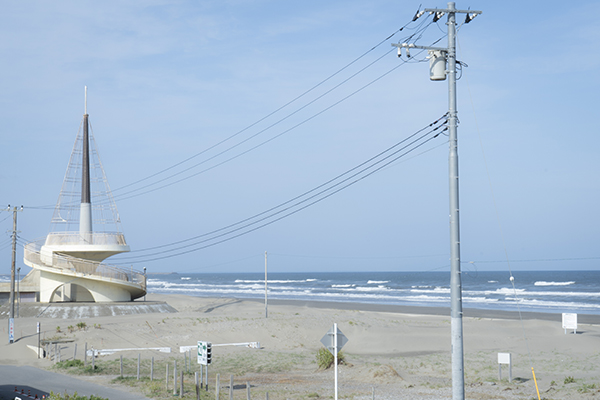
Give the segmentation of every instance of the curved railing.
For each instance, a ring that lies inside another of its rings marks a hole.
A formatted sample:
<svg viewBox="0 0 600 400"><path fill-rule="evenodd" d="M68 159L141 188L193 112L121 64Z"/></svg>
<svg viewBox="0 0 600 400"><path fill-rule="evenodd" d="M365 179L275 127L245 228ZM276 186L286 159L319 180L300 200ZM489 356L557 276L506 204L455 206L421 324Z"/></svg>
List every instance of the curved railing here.
<svg viewBox="0 0 600 400"><path fill-rule="evenodd" d="M42 262L41 252L41 248L44 244L48 244L48 239L42 239L37 241L26 244L24 250L24 258L33 264L63 270L111 279L138 285L145 291L146 289L146 280L144 274L134 270L112 265L108 265L101 262L93 261L65 255L52 254L51 266L46 259ZM65 245L65 242L60 243Z"/></svg>
<svg viewBox="0 0 600 400"><path fill-rule="evenodd" d="M83 234L76 232L56 232L48 234L45 240L45 245L80 245L84 244L97 245L118 245L125 246L126 242L123 234L118 232L91 232Z"/></svg>

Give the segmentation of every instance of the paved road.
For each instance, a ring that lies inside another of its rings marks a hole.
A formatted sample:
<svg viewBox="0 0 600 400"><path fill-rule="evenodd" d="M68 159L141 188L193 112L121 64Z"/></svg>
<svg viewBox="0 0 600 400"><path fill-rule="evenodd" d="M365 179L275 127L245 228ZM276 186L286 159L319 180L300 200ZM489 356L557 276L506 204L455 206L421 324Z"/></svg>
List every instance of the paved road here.
<svg viewBox="0 0 600 400"><path fill-rule="evenodd" d="M50 372L29 366L14 366L0 365L0 400L12 400L16 397L20 397L23 400L28 400L36 395L40 398L44 395L48 395L50 391L73 394L76 390L78 394L87 396L94 395L113 400L146 400L147 398L141 395L136 395L88 382L69 376ZM22 388L27 395L29 390L31 391L31 397L21 395ZM18 393L15 393L15 385L18 389Z"/></svg>

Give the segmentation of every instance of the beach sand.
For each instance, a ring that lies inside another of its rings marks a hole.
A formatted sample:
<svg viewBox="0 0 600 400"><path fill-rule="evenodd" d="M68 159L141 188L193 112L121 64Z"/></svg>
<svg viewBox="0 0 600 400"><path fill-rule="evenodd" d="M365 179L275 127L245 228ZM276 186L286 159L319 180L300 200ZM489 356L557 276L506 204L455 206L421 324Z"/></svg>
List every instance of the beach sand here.
<svg viewBox="0 0 600 400"><path fill-rule="evenodd" d="M234 375L235 398L246 398L245 382L251 385L252 398L264 398L267 391L272 399L330 398L334 392L334 368L319 371L315 357L321 345L320 340L335 322L349 340L343 349L346 363L339 365L339 397L349 399L371 399L374 390L376 399L452 399L449 309L293 301L270 301L266 319L264 302L223 298L200 298L177 295L148 295L148 301L165 301L179 312L68 319L27 317L16 319L16 343L8 346L7 319L3 320L0 338L0 364L27 365L50 369L52 360L38 360L35 352L26 347L37 345L36 322L42 323L42 338L65 338L74 341L61 344L62 360L73 358L74 344L78 345L77 358L82 360L84 347L99 349L170 347L173 353L162 353L150 350L121 352L96 358L98 363L116 366L121 355L127 360L130 376L140 353L143 360L143 375L149 375L149 358L155 357L155 379L165 382L165 367L176 359L180 369L184 363L184 355L179 352L179 346L194 346L200 339L219 344L260 342L260 350L239 346L213 346L213 363L209 368L209 387L213 394L216 372L220 374L221 398L228 398L229 375ZM464 322L465 394L468 399L536 399L537 395L532 373L534 367L541 399L590 399L600 397L600 316L580 316L577 334L565 333L561 325L561 315L526 313L521 321L517 313L465 309ZM512 383L508 382L508 366L502 366L502 381L498 379L498 352L512 354ZM84 377L107 386L117 372L112 375ZM77 330L77 323L86 322L86 329ZM192 363L193 370L199 371L198 364Z"/></svg>

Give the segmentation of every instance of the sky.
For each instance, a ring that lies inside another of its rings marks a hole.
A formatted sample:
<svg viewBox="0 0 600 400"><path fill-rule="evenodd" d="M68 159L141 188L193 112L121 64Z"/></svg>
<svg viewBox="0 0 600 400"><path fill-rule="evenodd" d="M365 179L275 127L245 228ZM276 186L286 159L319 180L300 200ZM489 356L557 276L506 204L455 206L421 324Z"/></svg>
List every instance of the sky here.
<svg viewBox="0 0 600 400"><path fill-rule="evenodd" d="M449 271L448 140L444 134L374 174L313 205L273 223L221 243L188 241L169 254L170 246L144 251L213 232L268 210L310 190L355 167L438 119L448 110L448 82L431 82L425 53L399 58L392 45L422 29L415 44L447 46L445 17L435 24L426 15L409 25L421 3L405 1L221 1L5 2L0 20L0 155L0 205L25 206L18 216L17 266L24 268L22 243L45 238L84 111L84 86L88 87L88 111L99 153L121 217L122 229L133 252L108 259L111 263L149 272L262 272L266 250L270 271ZM600 95L600 27L597 22L600 4L583 0L576 8L552 1L544 3L457 1L456 8L484 11L458 31L458 60L465 64L458 84L461 254L463 270L594 270L600 267L599 237L600 161L596 118ZM0 222L0 274L10 273L12 213L1 211ZM163 182L148 189L122 195L163 178ZM421 6L446 8L444 1Z"/></svg>

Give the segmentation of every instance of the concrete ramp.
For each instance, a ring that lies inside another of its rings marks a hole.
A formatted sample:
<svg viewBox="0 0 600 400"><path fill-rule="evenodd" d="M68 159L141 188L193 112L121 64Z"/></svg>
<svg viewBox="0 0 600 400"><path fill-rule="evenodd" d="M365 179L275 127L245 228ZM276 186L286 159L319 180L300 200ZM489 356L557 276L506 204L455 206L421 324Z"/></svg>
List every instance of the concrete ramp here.
<svg viewBox="0 0 600 400"><path fill-rule="evenodd" d="M77 319L98 317L128 315L160 313L174 313L178 312L177 310L165 302L122 302L120 303L27 303L20 304L19 314L21 318L34 317L65 319ZM6 304L0 307L0 319L7 319L9 315L9 308Z"/></svg>

